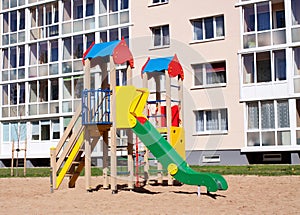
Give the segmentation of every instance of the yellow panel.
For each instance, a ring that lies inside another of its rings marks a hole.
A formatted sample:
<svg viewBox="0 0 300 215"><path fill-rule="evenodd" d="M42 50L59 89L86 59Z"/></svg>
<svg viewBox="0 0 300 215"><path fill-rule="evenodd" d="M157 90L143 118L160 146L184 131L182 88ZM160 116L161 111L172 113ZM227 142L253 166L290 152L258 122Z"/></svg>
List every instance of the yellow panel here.
<svg viewBox="0 0 300 215"><path fill-rule="evenodd" d="M84 137L85 133L83 130L79 137L72 150L67 160L64 165L57 178L56 186L56 190L59 187L62 182L64 177L71 166L84 140Z"/></svg>
<svg viewBox="0 0 300 215"><path fill-rule="evenodd" d="M116 123L116 127L119 128L131 128L131 122L129 121L135 120L133 116L131 116L130 111L129 111L131 103L135 97L136 93L136 88L133 86L117 86L116 89L116 122L112 123Z"/></svg>
<svg viewBox="0 0 300 215"><path fill-rule="evenodd" d="M184 160L186 159L185 150L185 136L184 129L181 127L173 127L172 125L171 130L171 145Z"/></svg>
<svg viewBox="0 0 300 215"><path fill-rule="evenodd" d="M135 116L141 116L146 117L143 114L144 109L147 102L147 101L149 94L149 90L146 88L138 88L140 89L136 89L136 94L134 99L131 104L130 109L130 113L134 115Z"/></svg>
<svg viewBox="0 0 300 215"><path fill-rule="evenodd" d="M117 86L116 89L116 127L119 128L131 128L135 126L136 122L136 120L134 116L143 116L143 112L146 104L149 93L148 89L138 89L133 86Z"/></svg>

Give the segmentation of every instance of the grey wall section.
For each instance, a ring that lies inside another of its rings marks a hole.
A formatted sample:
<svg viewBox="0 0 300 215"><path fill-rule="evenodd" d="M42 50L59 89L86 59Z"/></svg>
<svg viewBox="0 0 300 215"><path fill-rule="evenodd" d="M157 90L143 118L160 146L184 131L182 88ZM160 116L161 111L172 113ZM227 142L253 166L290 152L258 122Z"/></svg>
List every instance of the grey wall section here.
<svg viewBox="0 0 300 215"><path fill-rule="evenodd" d="M296 153L291 153L291 164L300 164L300 153L298 153L294 152Z"/></svg>
<svg viewBox="0 0 300 215"><path fill-rule="evenodd" d="M209 151L186 151L186 159L188 164L193 165L248 165L249 163L245 154L241 154L240 150L223 150L211 151L207 150ZM203 156L220 156L220 162L212 162L204 163L203 160Z"/></svg>

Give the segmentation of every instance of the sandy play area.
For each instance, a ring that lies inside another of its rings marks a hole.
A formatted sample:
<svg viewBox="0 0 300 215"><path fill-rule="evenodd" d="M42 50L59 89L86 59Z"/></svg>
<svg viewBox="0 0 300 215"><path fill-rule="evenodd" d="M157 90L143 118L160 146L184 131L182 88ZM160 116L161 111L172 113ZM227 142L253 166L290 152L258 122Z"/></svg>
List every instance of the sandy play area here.
<svg viewBox="0 0 300 215"><path fill-rule="evenodd" d="M87 192L84 188L84 178L79 178L75 189L68 189L64 180L62 188L50 194L49 178L4 178L0 179L0 214L300 214L300 176L294 176L268 177L246 176L225 176L229 186L228 191L220 191L211 195L207 195L205 188L201 188L201 197L197 197L197 187L185 185L181 186L158 186L148 185L136 191L121 190L118 194L112 195L110 190L105 190L101 189L102 177L92 177L93 184L100 189L91 193Z"/></svg>

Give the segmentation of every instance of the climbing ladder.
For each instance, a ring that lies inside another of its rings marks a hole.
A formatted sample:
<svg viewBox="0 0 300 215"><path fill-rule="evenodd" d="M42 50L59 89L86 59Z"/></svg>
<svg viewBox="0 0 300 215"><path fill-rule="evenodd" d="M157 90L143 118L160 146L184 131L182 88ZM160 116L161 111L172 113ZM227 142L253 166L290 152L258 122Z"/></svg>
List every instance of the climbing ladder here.
<svg viewBox="0 0 300 215"><path fill-rule="evenodd" d="M71 188L75 187L75 183L79 176L85 165L85 161L84 144L86 136L86 132L88 132L91 143L91 150L93 150L104 132L110 130L111 123L109 120L110 110L109 106L110 100L110 91L98 89L99 90L84 90L82 96L82 109L78 108L65 131L56 148L52 147L50 151L51 157L51 161L53 188L58 189L65 177L69 177L69 182L68 186Z"/></svg>

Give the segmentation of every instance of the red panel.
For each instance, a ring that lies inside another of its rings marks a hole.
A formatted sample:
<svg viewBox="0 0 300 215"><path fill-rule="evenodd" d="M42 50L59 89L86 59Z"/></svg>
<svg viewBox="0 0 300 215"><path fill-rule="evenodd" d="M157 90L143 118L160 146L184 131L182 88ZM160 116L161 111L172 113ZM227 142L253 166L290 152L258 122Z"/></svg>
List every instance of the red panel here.
<svg viewBox="0 0 300 215"><path fill-rule="evenodd" d="M170 63L168 67L168 72L170 77L175 77L179 75L182 80L184 79L184 73L181 65L178 59L176 54L175 53L174 57Z"/></svg>
<svg viewBox="0 0 300 215"><path fill-rule="evenodd" d="M127 45L124 39L122 38L121 42L116 46L113 52L113 58L115 63L118 64L122 64L128 61L132 69L134 66L134 62L132 54Z"/></svg>
<svg viewBox="0 0 300 215"><path fill-rule="evenodd" d="M179 127L179 121L180 123L179 114L179 109L178 105L175 105L171 107L172 119L172 126Z"/></svg>
<svg viewBox="0 0 300 215"><path fill-rule="evenodd" d="M166 127L166 106L161 106L161 127Z"/></svg>

